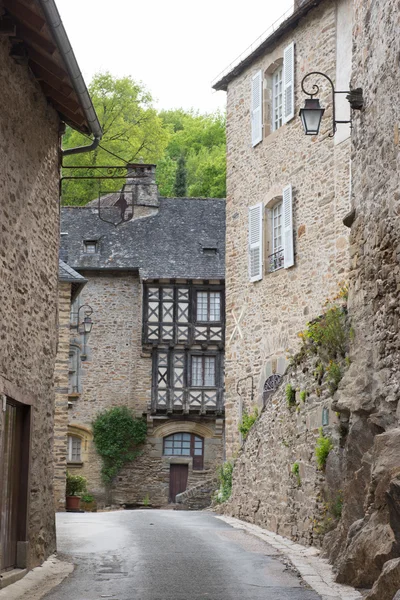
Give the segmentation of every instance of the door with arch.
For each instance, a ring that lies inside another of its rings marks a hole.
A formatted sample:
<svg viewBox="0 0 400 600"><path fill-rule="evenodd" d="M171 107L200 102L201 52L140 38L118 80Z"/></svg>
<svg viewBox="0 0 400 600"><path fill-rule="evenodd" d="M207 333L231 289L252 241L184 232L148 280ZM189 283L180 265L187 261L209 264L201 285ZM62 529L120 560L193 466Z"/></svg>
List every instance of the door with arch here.
<svg viewBox="0 0 400 600"><path fill-rule="evenodd" d="M188 458L192 457L193 461L193 470L202 470L204 459L204 439L201 437L192 433L184 432L180 432L165 437L163 441L163 455L170 457L184 457ZM170 469L169 502L175 502L176 495L186 491L188 478L188 463L177 463L171 462Z"/></svg>

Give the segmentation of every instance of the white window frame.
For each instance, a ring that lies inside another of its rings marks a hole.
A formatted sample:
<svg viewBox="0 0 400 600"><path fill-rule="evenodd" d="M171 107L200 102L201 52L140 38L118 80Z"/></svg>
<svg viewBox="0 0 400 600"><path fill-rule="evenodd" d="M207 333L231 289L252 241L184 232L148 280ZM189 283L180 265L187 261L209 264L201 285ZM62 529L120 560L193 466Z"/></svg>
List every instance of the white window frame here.
<svg viewBox="0 0 400 600"><path fill-rule="evenodd" d="M271 76L272 80L272 130L275 131L280 128L283 124L283 65L280 65Z"/></svg>
<svg viewBox="0 0 400 600"><path fill-rule="evenodd" d="M83 462L82 461L82 439L78 436L70 434L68 434L68 462L77 463ZM74 440L79 441L79 459L77 460L73 460L73 442Z"/></svg>

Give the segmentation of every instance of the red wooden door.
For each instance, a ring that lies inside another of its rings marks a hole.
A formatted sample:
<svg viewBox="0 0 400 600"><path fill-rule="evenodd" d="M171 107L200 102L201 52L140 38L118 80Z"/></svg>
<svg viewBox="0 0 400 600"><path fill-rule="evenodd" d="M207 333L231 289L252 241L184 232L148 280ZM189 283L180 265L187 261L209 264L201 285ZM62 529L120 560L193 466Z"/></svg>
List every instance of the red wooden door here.
<svg viewBox="0 0 400 600"><path fill-rule="evenodd" d="M187 486L188 472L188 464L170 464L170 483L169 502L174 503L176 495L185 491Z"/></svg>
<svg viewBox="0 0 400 600"><path fill-rule="evenodd" d="M17 541L25 539L26 529L26 512L29 440L29 409L7 400L6 409L3 415L3 425L2 446L0 454L1 460L0 501L0 572L15 567L17 562Z"/></svg>

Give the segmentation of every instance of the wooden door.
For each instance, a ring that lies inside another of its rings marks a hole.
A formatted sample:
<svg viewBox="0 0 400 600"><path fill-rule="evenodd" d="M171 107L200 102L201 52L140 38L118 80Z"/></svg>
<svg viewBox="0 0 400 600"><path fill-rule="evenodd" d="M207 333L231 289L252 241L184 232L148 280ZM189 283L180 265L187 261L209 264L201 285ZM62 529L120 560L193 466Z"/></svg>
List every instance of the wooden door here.
<svg viewBox="0 0 400 600"><path fill-rule="evenodd" d="M27 490L29 441L29 409L22 405L7 400L3 417L2 446L0 454L1 459L0 502L0 571L14 568L17 564L17 542L25 540L26 532Z"/></svg>
<svg viewBox="0 0 400 600"><path fill-rule="evenodd" d="M175 499L176 495L185 491L187 486L188 474L188 464L170 464L170 483L169 502L175 503Z"/></svg>

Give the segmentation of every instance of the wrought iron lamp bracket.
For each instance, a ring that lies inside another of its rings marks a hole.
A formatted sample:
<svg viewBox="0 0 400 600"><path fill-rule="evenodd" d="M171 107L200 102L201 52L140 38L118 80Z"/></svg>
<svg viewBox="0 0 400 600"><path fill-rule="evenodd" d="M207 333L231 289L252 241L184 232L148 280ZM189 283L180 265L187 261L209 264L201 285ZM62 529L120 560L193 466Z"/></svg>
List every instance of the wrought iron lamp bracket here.
<svg viewBox="0 0 400 600"><path fill-rule="evenodd" d="M248 375L248 376L242 378L238 380L236 390L239 397L242 397L242 394L240 392L240 384L245 381L249 379L251 379L251 401L253 404L254 396L254 379L252 375Z"/></svg>
<svg viewBox="0 0 400 600"><path fill-rule="evenodd" d="M79 330L80 320L80 313L82 309L86 309L84 312L85 315L89 317L89 316L93 314L93 309L90 305L86 304L80 306L76 314L77 316L77 327Z"/></svg>
<svg viewBox="0 0 400 600"><path fill-rule="evenodd" d="M332 95L332 132L328 135L333 138L337 130L337 124L350 124L351 127L352 120L336 120L336 107L335 98L336 94L347 94L346 98L353 110L361 110L364 104L362 88L358 88L351 90L343 91L335 90L335 89L332 79L324 73L316 71L305 74L301 83L301 88L304 93L312 99L318 94L320 89L318 85L314 83L312 86L313 92L308 91L304 86L306 80L312 76L320 76L326 79L330 84Z"/></svg>

